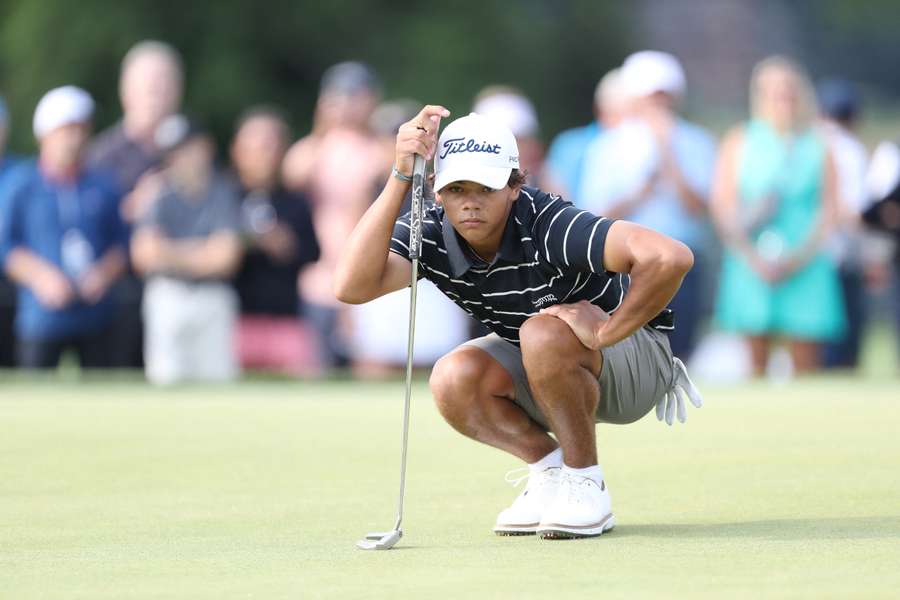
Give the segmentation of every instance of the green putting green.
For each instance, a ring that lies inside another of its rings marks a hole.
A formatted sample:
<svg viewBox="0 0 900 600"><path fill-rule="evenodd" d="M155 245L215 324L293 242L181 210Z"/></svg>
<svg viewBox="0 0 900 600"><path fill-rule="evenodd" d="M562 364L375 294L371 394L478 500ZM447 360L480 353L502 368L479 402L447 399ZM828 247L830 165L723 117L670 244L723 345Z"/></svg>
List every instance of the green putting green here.
<svg viewBox="0 0 900 600"><path fill-rule="evenodd" d="M232 386L154 389L136 381L12 381L0 386L0 597L5 598L549 598L895 597L900 586L900 389L897 379L817 378L785 385L703 386L707 406L689 410L688 424L666 427L650 415L636 425L599 427L600 452L617 519L616 530L597 539L551 542L529 537L495 537L491 532L494 517L518 492L503 481L504 471L520 466L514 459L460 437L440 420L423 381L414 388L404 538L389 552L363 552L354 543L367 532L393 526L398 480L402 384L250 382Z"/></svg>

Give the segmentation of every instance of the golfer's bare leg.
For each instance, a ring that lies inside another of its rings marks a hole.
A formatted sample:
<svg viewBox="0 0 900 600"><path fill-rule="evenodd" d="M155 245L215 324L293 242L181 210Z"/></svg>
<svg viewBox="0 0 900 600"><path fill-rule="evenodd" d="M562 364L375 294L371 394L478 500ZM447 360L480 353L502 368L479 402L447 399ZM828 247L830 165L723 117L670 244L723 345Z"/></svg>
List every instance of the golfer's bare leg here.
<svg viewBox="0 0 900 600"><path fill-rule="evenodd" d="M470 438L510 453L528 463L535 463L558 447L557 443L518 406L513 401L515 394L515 386L508 372L485 351L474 347L462 347L445 356L437 362L431 375L430 384L438 409L447 422L456 430Z"/></svg>
<svg viewBox="0 0 900 600"><path fill-rule="evenodd" d="M527 320L520 330L520 337L523 360L529 383L535 400L547 420L562 449L565 465L574 468L582 468L598 464L595 433L595 414L600 398L598 378L602 365L602 355L598 352L589 350L580 342L566 323L554 316L538 315Z"/></svg>

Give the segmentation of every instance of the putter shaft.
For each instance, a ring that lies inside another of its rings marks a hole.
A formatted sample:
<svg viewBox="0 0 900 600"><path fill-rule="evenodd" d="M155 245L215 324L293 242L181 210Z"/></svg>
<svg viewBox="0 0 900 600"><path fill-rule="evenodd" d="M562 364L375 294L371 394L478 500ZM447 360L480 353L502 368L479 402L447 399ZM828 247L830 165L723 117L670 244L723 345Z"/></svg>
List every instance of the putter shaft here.
<svg viewBox="0 0 900 600"><path fill-rule="evenodd" d="M394 528L395 532L401 530L405 486L405 476L407 456L409 415L410 409L414 348L418 269L419 257L421 252L422 238L422 225L424 206L424 184L425 162L423 157L416 155L414 164L411 215L410 257L412 264L410 290L410 301L405 394L401 442L401 454L400 487L396 522Z"/></svg>
<svg viewBox="0 0 900 600"><path fill-rule="evenodd" d="M402 536L401 526L402 522L405 486L405 479L412 380L418 269L422 243L422 225L424 206L424 190L425 162L423 157L416 155L414 164L410 229L409 257L412 263L410 289L410 302L405 395L404 403L401 442L401 460L399 493L396 522L392 531L381 534L370 534L356 543L358 547L365 550L389 550Z"/></svg>

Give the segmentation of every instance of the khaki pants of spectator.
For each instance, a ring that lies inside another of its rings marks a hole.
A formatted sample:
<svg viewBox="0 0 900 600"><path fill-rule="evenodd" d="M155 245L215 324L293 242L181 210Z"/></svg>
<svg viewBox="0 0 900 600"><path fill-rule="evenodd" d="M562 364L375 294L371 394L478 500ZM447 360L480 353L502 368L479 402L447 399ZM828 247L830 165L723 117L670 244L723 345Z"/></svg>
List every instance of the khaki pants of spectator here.
<svg viewBox="0 0 900 600"><path fill-rule="evenodd" d="M238 302L236 294L228 284L214 282L190 282L164 277L154 277L146 284L143 301L143 313L145 332L145 369L148 380L156 384L169 384L187 380L212 381L226 381L236 378L239 372L234 349L234 341Z"/></svg>

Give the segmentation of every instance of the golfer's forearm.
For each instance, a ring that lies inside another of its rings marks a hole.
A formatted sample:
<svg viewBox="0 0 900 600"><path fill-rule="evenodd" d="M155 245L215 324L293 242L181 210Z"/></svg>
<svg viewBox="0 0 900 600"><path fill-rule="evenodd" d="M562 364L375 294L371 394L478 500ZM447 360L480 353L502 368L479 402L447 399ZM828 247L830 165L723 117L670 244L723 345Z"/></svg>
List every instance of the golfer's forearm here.
<svg viewBox="0 0 900 600"><path fill-rule="evenodd" d="M374 203L370 206L352 232L339 259L335 272L334 285L334 293L339 300L350 303L361 303L375 298L382 290L393 228L410 185L391 176L384 189Z"/></svg>
<svg viewBox="0 0 900 600"><path fill-rule="evenodd" d="M618 310L606 321L600 324L596 335L598 348L609 346L628 337L655 317L666 307L677 291L685 275L693 265L693 255L686 246L679 244L670 248L659 249L653 256L635 262L630 272L631 286Z"/></svg>

